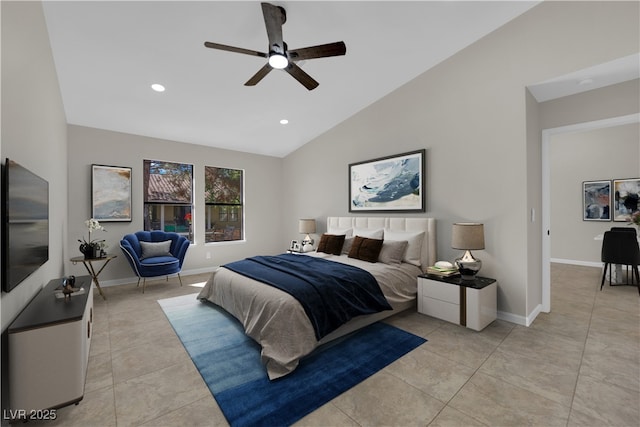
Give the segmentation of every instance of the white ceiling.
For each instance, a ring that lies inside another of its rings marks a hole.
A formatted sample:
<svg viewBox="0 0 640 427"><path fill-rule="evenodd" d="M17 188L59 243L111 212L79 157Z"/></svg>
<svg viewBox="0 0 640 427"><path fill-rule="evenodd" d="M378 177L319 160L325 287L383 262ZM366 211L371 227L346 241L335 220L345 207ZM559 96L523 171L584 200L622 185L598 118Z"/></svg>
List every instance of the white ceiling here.
<svg viewBox="0 0 640 427"><path fill-rule="evenodd" d="M321 84L317 89L308 91L285 72L274 70L255 87L245 87L243 83L265 64L263 58L209 49L203 46L204 40L266 52L267 38L259 2L173 1L77 1L67 2L45 1L44 9L68 123L72 124L274 156L285 156L352 115L535 5L538 1L416 1L406 2L276 1L287 10L287 21L283 28L284 39L292 49L343 40L348 48L346 56L309 60L298 64ZM163 94L149 89L152 83L162 83L167 89ZM289 125L278 124L283 117L289 120Z"/></svg>

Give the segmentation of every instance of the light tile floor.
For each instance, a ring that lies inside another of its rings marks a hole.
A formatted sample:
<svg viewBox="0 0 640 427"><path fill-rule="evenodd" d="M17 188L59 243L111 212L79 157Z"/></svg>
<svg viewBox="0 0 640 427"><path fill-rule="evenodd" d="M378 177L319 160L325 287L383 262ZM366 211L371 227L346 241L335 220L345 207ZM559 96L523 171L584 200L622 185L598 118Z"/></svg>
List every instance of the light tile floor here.
<svg viewBox="0 0 640 427"><path fill-rule="evenodd" d="M636 287L607 287L599 292L600 268L553 264L552 269L552 313L540 315L529 328L497 320L480 333L413 312L392 316L390 323L428 339L426 343L298 422L296 426L527 426L640 426L640 299ZM197 284L206 281L208 274L183 277L184 286L180 287L175 279L148 282L145 295L134 284L105 288L106 301L96 294L94 331L84 398L79 404L58 410L58 420L47 425L84 426L221 426L228 424L157 303L158 299L198 292Z"/></svg>

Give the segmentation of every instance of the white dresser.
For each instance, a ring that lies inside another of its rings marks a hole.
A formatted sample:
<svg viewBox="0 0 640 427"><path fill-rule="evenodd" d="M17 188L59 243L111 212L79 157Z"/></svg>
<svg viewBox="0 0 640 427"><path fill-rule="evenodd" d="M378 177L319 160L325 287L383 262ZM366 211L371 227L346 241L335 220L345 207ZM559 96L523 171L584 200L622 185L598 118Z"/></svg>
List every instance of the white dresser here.
<svg viewBox="0 0 640 427"><path fill-rule="evenodd" d="M430 275L420 275L418 279L418 312L453 323L462 325L474 330L479 331L483 329L497 318L497 283L495 279L476 277L475 281L471 282L462 281L459 277L446 278Z"/></svg>
<svg viewBox="0 0 640 427"><path fill-rule="evenodd" d="M93 310L93 298L92 281L90 276L76 277L76 287L85 289L85 293L73 296L68 300L54 296L54 289L60 285L61 279L51 280L24 309L8 328L9 378L9 401L13 416L19 418L28 417L33 414L39 415L44 410L60 407L79 402L83 397L92 332Z"/></svg>

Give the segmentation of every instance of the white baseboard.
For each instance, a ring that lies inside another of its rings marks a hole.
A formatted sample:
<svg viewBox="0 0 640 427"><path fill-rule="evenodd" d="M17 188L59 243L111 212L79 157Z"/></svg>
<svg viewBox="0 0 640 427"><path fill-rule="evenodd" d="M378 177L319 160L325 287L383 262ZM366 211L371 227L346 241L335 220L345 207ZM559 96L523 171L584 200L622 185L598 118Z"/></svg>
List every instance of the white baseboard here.
<svg viewBox="0 0 640 427"><path fill-rule="evenodd" d="M602 262L584 261L576 260L562 259L556 258L552 258L551 257L550 262L554 263L567 264L583 266L600 268L603 266Z"/></svg>
<svg viewBox="0 0 640 427"><path fill-rule="evenodd" d="M528 326L526 323L526 319L524 316L516 315L512 313L500 311L497 311L497 318L501 320L508 321L508 322L524 326Z"/></svg>
<svg viewBox="0 0 640 427"><path fill-rule="evenodd" d="M534 310L527 316L517 315L509 312L497 311L497 318L501 320L507 321L513 323L523 326L529 327L533 322L538 315L542 312L542 305L540 304L534 308Z"/></svg>
<svg viewBox="0 0 640 427"><path fill-rule="evenodd" d="M530 326L538 315L543 311L542 308L542 304L538 304L531 313L527 316L526 321L527 319L526 327Z"/></svg>

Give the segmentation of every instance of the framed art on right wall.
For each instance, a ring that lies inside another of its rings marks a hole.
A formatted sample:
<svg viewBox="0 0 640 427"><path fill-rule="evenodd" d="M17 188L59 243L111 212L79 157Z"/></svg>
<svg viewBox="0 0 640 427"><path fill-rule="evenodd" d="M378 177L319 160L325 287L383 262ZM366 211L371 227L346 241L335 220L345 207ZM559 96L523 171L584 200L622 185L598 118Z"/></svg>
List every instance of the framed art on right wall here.
<svg viewBox="0 0 640 427"><path fill-rule="evenodd" d="M611 181L587 181L583 182L583 221L611 221L611 211L610 207L611 203Z"/></svg>
<svg viewBox="0 0 640 427"><path fill-rule="evenodd" d="M613 181L613 208L614 206L613 217L613 221L629 222L632 213L639 210L640 206L639 200L640 198L640 178L633 178L629 179L618 179Z"/></svg>

